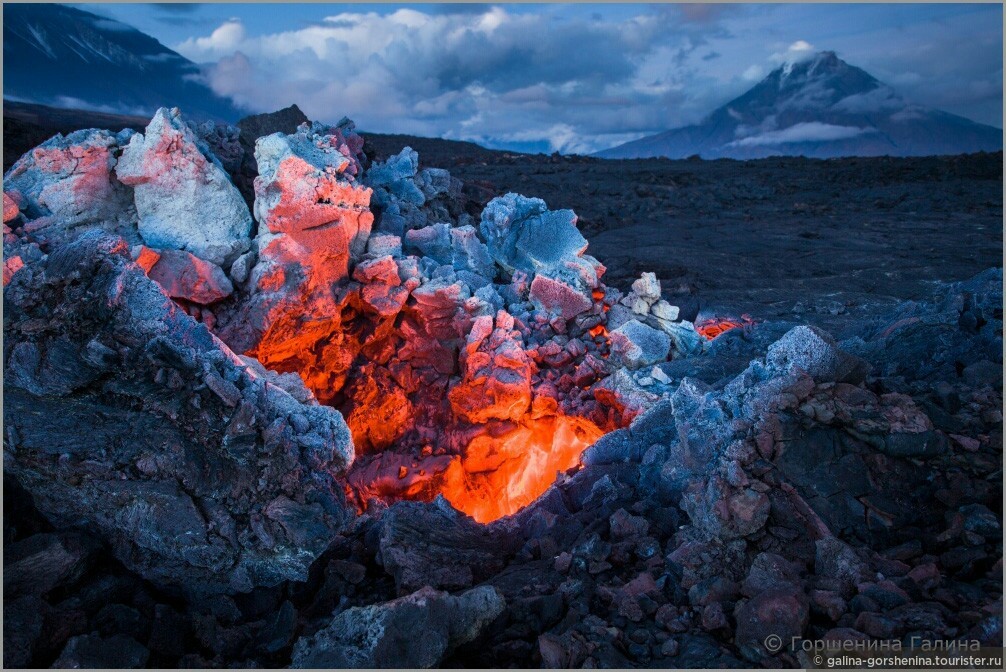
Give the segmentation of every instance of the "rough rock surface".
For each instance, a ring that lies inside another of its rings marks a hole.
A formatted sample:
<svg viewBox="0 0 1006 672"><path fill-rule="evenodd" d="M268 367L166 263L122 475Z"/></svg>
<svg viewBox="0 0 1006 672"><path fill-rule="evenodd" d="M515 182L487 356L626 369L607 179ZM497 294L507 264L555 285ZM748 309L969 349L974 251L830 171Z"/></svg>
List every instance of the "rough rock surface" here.
<svg viewBox="0 0 1006 672"><path fill-rule="evenodd" d="M21 213L29 220L28 228L40 238L57 241L65 240L76 235L79 229L99 228L123 237L132 242L140 242L136 230L137 218L132 191L116 179L122 152L133 133L128 129L116 134L107 131L93 129L77 131L66 136L56 135L23 156L4 176L4 222L8 222L10 193L16 193Z"/></svg>
<svg viewBox="0 0 1006 672"><path fill-rule="evenodd" d="M298 641L294 648L292 666L299 668L385 668L392 667L427 668L437 666L452 650L477 638L493 620L503 612L505 605L499 593L490 587L482 586L454 596L427 588L412 594L380 605L350 608L334 617L330 625L310 637Z"/></svg>
<svg viewBox="0 0 1006 672"><path fill-rule="evenodd" d="M30 489L40 510L61 526L79 525L107 539L122 562L149 579L193 590L223 588L243 590L305 575L309 563L326 547L325 537L342 524L346 511L331 489L331 477L353 460L352 440L339 414L330 408L300 403L252 371L204 327L185 315L131 262L123 242L90 233L60 248L14 277L5 290L5 464Z"/></svg>
<svg viewBox="0 0 1006 672"><path fill-rule="evenodd" d="M221 266L249 248L252 221L245 203L217 159L182 120L179 109L160 108L155 114L143 134L135 134L129 139L115 168L118 181L133 187L139 232L144 243L152 248L184 250Z"/></svg>
<svg viewBox="0 0 1006 672"><path fill-rule="evenodd" d="M233 292L233 284L221 268L211 262L202 260L188 252L177 250L154 251L147 248L138 254L145 257L151 267L145 269L149 277L159 284L171 298L182 299L200 304L207 305L225 298Z"/></svg>

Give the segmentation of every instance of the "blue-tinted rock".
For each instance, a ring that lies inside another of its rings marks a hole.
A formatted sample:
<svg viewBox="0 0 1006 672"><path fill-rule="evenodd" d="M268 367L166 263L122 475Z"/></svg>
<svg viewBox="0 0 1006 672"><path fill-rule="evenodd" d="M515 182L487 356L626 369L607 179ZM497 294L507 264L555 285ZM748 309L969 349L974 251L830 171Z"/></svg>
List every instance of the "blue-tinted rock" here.
<svg viewBox="0 0 1006 672"><path fill-rule="evenodd" d="M671 339L663 332L648 326L636 320L630 320L610 333L612 357L619 363L631 369L635 369L666 360L670 349Z"/></svg>

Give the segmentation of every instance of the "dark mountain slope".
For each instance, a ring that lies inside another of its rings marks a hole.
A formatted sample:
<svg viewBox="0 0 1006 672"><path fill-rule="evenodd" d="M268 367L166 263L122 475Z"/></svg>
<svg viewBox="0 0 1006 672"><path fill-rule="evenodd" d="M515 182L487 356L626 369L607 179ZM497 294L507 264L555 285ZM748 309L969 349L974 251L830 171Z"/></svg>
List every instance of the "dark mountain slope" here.
<svg viewBox="0 0 1006 672"><path fill-rule="evenodd" d="M87 108L109 112L149 115L160 106L183 107L190 118L234 121L244 114L229 101L215 94L198 80L199 67L151 37L124 24L70 7L53 4L5 4L3 9L4 61L3 65L4 97L59 107Z"/></svg>

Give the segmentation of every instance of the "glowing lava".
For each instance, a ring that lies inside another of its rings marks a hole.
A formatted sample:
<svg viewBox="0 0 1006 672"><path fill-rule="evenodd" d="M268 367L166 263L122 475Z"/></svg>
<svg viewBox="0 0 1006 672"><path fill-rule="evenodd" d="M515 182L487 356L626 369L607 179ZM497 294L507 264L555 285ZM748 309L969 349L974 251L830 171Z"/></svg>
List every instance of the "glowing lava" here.
<svg viewBox="0 0 1006 672"><path fill-rule="evenodd" d="M582 452L605 433L587 419L565 416L554 416L530 421L499 436L484 434L476 437L468 446L463 456L451 462L446 472L441 491L445 498L456 508L480 522L485 523L516 512L536 499L554 482L557 474L577 465Z"/></svg>
<svg viewBox="0 0 1006 672"><path fill-rule="evenodd" d="M733 329L742 328L747 325L753 324L753 320L747 315L744 315L740 318L722 318L716 317L707 319L695 324L696 331L708 340L712 340L724 333Z"/></svg>

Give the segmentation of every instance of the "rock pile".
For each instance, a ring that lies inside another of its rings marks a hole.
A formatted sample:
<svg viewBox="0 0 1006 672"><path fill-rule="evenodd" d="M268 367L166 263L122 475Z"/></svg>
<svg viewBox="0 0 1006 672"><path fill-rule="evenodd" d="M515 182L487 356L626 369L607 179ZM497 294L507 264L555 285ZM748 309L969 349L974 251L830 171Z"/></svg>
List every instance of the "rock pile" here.
<svg viewBox="0 0 1006 672"><path fill-rule="evenodd" d="M966 640L1002 645L1002 274L997 268L957 285L941 285L931 302L911 302L842 343L813 327L763 322L707 341L664 300L656 277L645 272L626 294L607 286L571 211L551 211L542 200L505 194L474 213L461 185L445 171L422 167L411 149L371 165L351 124L305 124L257 139L251 159L244 128L190 127L176 111L161 110L143 134L88 131L50 140L15 163L4 186L5 562L4 663L9 666L432 666L667 667L808 666L803 650L766 650L765 638ZM234 188L255 169L252 210Z"/></svg>

